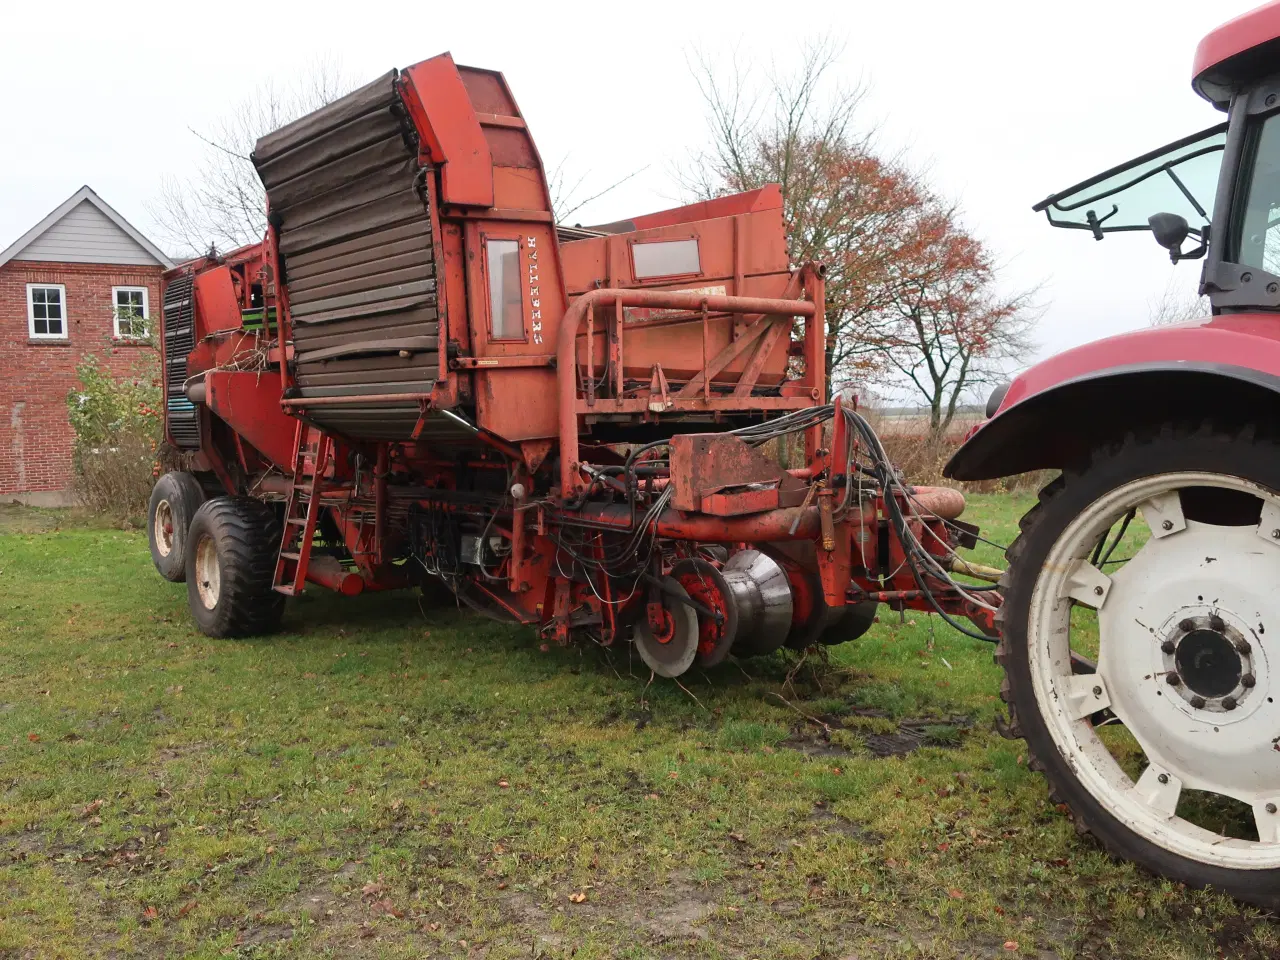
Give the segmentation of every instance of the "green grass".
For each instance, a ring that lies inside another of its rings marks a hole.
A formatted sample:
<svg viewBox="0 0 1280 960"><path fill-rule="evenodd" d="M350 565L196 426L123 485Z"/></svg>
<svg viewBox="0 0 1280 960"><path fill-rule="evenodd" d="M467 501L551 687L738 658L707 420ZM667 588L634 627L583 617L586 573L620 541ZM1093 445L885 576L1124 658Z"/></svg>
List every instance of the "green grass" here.
<svg viewBox="0 0 1280 960"><path fill-rule="evenodd" d="M166 583L152 571L144 534L104 528L62 513L0 508L0 957L163 956L753 957L788 958L1008 956L1147 958L1274 955L1278 937L1267 921L1217 895L1182 890L1109 858L1048 803L1043 781L1025 767L1022 744L994 733L999 677L988 648L921 614L890 614L861 640L832 649L827 663L780 654L685 677L684 686L655 681L622 650L540 648L536 636L445 609L423 612L412 593L344 599L312 591L291 606L277 637L217 642L195 633L186 614L185 586ZM973 496L970 514L994 540L1010 538L1029 497ZM914 730L916 750L882 758L875 747L904 737Z"/></svg>

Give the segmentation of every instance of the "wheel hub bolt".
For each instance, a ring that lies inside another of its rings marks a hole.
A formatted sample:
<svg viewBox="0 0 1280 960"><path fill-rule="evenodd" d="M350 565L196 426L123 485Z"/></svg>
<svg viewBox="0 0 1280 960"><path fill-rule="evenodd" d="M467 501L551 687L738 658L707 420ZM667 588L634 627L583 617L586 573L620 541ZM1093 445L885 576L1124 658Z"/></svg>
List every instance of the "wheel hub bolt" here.
<svg viewBox="0 0 1280 960"><path fill-rule="evenodd" d="M1181 631L1188 633L1192 632L1195 628L1195 622L1189 618L1181 620L1178 626Z"/></svg>
<svg viewBox="0 0 1280 960"><path fill-rule="evenodd" d="M1101 697L1103 691L1101 686L1094 686L1092 690L1094 697Z"/></svg>
<svg viewBox="0 0 1280 960"><path fill-rule="evenodd" d="M1162 773L1158 775L1158 782L1162 784L1167 784L1169 781L1169 775L1166 773Z"/></svg>
<svg viewBox="0 0 1280 960"><path fill-rule="evenodd" d="M1223 699L1221 703L1224 710L1229 711L1234 710L1238 704L1235 698L1228 696Z"/></svg>
<svg viewBox="0 0 1280 960"><path fill-rule="evenodd" d="M1270 802L1265 805L1265 809L1267 813L1271 814L1275 814L1277 811L1277 804Z"/></svg>
<svg viewBox="0 0 1280 960"><path fill-rule="evenodd" d="M1190 704L1193 708L1200 709L1204 708L1206 702L1203 697L1198 696L1194 696L1189 700Z"/></svg>
<svg viewBox="0 0 1280 960"><path fill-rule="evenodd" d="M1166 519L1161 524L1163 530L1168 531L1173 530L1173 521Z"/></svg>
<svg viewBox="0 0 1280 960"><path fill-rule="evenodd" d="M1244 674L1241 678L1241 684L1246 688L1253 688L1256 684L1256 679L1253 674Z"/></svg>
<svg viewBox="0 0 1280 960"><path fill-rule="evenodd" d="M1166 675L1166 681L1168 685L1176 687L1181 684L1181 679L1179 675L1175 673L1170 673Z"/></svg>
<svg viewBox="0 0 1280 960"><path fill-rule="evenodd" d="M1248 656L1251 652L1251 646L1247 640L1240 639L1235 642L1235 648L1238 653L1244 656Z"/></svg>
<svg viewBox="0 0 1280 960"><path fill-rule="evenodd" d="M1225 621L1220 617L1215 615L1210 617L1209 622L1209 629L1218 633L1222 633L1225 629Z"/></svg>
<svg viewBox="0 0 1280 960"><path fill-rule="evenodd" d="M1167 655L1173 655L1176 649L1176 644L1170 640L1165 640L1161 645L1162 652Z"/></svg>

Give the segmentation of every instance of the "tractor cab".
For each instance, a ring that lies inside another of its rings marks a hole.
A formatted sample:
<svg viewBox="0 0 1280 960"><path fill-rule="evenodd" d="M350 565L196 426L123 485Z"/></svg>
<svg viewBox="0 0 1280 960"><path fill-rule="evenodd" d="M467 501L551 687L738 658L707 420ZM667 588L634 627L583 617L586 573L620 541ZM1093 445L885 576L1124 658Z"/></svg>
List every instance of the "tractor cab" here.
<svg viewBox="0 0 1280 960"><path fill-rule="evenodd" d="M1114 232L1151 231L1173 261L1204 258L1200 290L1216 311L1280 310L1280 68L1280 4L1270 3L1225 24L1203 39L1195 54L1193 89L1228 116L1226 121L1120 165L1046 198L1035 206L1054 226L1089 231L1097 241Z"/></svg>

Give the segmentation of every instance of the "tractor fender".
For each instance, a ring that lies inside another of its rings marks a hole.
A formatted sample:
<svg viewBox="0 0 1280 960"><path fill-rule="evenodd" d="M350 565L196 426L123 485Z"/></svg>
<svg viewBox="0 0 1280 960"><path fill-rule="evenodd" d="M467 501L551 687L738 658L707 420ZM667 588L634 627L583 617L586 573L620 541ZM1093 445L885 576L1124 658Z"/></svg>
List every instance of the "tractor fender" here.
<svg viewBox="0 0 1280 960"><path fill-rule="evenodd" d="M973 430L943 470L947 477L964 481L991 479L1039 469L1064 468L1087 461L1091 451L1140 428L1193 418L1240 426L1250 424L1280 430L1280 315L1240 313L1132 332L1100 340L1060 353L1028 369L993 394L986 421Z"/></svg>

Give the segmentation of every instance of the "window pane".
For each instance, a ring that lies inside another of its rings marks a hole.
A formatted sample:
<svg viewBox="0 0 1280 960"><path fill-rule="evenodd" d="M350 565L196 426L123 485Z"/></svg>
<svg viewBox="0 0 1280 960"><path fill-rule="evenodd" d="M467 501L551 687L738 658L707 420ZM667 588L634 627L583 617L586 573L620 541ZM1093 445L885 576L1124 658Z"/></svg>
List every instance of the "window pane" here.
<svg viewBox="0 0 1280 960"><path fill-rule="evenodd" d="M1260 134L1245 207L1239 220L1242 232L1240 237L1238 259L1241 264L1261 269L1273 274L1280 273L1280 192L1280 167L1276 166L1280 154L1280 115L1273 115L1265 120Z"/></svg>
<svg viewBox="0 0 1280 960"><path fill-rule="evenodd" d="M519 252L518 242L513 240L488 240L487 245L487 259L489 274L489 289L492 339L522 339L524 335Z"/></svg>
<svg viewBox="0 0 1280 960"><path fill-rule="evenodd" d="M62 314L61 304L55 294L50 300L46 307L47 315L51 318L61 318Z"/></svg>
<svg viewBox="0 0 1280 960"><path fill-rule="evenodd" d="M52 335L60 336L63 335L63 327L60 319L51 319L47 321L48 333Z"/></svg>
<svg viewBox="0 0 1280 960"><path fill-rule="evenodd" d="M33 318L38 319L43 319L47 317L47 306L42 302L38 302L33 303L32 312Z"/></svg>
<svg viewBox="0 0 1280 960"><path fill-rule="evenodd" d="M33 288L31 292L32 301L33 305L42 305L46 303L46 290L43 288Z"/></svg>
<svg viewBox="0 0 1280 960"><path fill-rule="evenodd" d="M694 239L636 243L632 246L635 278L639 279L696 274L700 272L698 244Z"/></svg>

